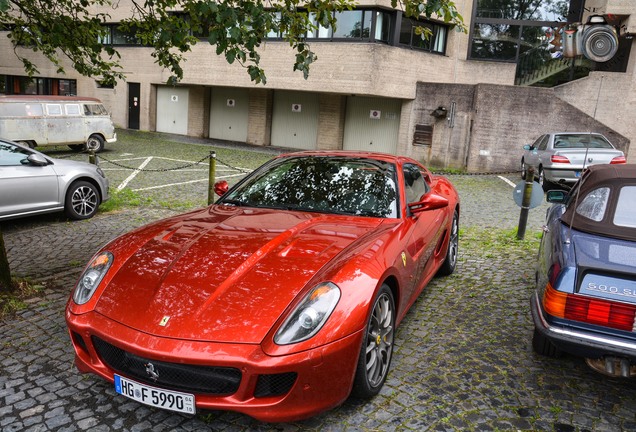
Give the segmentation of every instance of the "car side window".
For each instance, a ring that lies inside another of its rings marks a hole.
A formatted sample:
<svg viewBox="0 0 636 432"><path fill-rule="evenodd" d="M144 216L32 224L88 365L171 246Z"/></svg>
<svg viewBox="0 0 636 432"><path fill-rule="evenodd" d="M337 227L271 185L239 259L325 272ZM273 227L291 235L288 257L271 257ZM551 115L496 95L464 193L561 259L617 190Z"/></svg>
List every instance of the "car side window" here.
<svg viewBox="0 0 636 432"><path fill-rule="evenodd" d="M29 153L20 148L16 146L11 145L7 143L0 142L0 166L18 166L23 165L23 161L26 160Z"/></svg>
<svg viewBox="0 0 636 432"><path fill-rule="evenodd" d="M430 187L426 182L421 172L417 166L412 164L405 164L403 168L406 198L407 204L417 202L419 202L422 196L430 191Z"/></svg>
<svg viewBox="0 0 636 432"><path fill-rule="evenodd" d="M531 146L534 149L536 149L539 145L540 144L542 139L545 138L545 135L542 135L533 142Z"/></svg>
<svg viewBox="0 0 636 432"><path fill-rule="evenodd" d="M624 186L620 190L614 216L614 224L620 226L632 228L636 228L636 208L633 203L636 202L636 186Z"/></svg>
<svg viewBox="0 0 636 432"><path fill-rule="evenodd" d="M546 150L549 139L549 135L545 135L542 139L537 148L539 150Z"/></svg>
<svg viewBox="0 0 636 432"><path fill-rule="evenodd" d="M578 205L576 209L576 213L582 216L597 222L600 222L604 217L610 190L608 187L603 187L594 190L587 194L583 200Z"/></svg>

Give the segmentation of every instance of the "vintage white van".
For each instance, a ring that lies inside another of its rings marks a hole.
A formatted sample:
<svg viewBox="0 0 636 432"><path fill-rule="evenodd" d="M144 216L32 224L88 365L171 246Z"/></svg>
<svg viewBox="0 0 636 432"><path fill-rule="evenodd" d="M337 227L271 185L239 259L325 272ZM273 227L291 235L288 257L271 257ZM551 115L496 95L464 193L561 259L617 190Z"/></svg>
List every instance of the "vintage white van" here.
<svg viewBox="0 0 636 432"><path fill-rule="evenodd" d="M25 144L31 147L51 145L66 145L77 151L85 149L99 152L103 150L106 143L112 143L117 140L114 125L108 112L99 99L73 96L13 95L9 96L0 96L0 137Z"/></svg>

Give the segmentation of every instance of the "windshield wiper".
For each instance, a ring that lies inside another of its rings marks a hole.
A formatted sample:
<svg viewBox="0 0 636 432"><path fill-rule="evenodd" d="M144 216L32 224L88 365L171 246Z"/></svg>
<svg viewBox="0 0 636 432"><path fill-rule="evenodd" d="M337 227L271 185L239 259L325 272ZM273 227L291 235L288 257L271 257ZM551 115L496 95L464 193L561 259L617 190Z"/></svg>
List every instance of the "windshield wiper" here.
<svg viewBox="0 0 636 432"><path fill-rule="evenodd" d="M222 204L233 205L238 207L243 206L247 206L248 204L239 200L231 199L223 199L223 200L217 203L218 204Z"/></svg>

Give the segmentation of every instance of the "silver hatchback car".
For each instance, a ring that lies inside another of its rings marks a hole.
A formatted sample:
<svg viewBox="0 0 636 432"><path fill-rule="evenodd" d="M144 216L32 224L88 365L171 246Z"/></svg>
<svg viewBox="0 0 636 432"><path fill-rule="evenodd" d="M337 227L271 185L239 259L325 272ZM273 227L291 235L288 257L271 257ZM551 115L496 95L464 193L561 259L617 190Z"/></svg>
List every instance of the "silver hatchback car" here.
<svg viewBox="0 0 636 432"><path fill-rule="evenodd" d="M0 140L0 220L53 212L64 211L67 217L74 219L86 219L91 217L97 212L98 206L109 198L108 190L109 182L100 168L88 163L51 158L37 151L10 141Z"/></svg>
<svg viewBox="0 0 636 432"><path fill-rule="evenodd" d="M551 184L558 184L573 185L581 175L582 170L591 165L602 164L623 164L627 162L623 152L617 149L602 134L594 133L559 132L541 135L533 144L523 146L525 151L521 160L521 173L522 179L526 178L529 168L532 167L539 182L544 189L548 189Z"/></svg>

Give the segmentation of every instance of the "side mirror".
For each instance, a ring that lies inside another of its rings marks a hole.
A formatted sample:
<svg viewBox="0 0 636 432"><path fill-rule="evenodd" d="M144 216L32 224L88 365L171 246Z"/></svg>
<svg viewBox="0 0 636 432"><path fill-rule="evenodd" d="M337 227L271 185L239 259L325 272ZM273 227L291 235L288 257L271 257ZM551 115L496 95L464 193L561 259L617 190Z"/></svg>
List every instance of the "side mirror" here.
<svg viewBox="0 0 636 432"><path fill-rule="evenodd" d="M222 180L217 182L214 184L214 190L217 195L221 197L222 196L227 193L228 189L229 191L229 186L227 181L226 180Z"/></svg>
<svg viewBox="0 0 636 432"><path fill-rule="evenodd" d="M425 211L438 209L446 207L449 203L447 199L441 196L431 193L427 193L421 197L420 201L413 203L408 204L408 207L411 213L414 214L420 213Z"/></svg>
<svg viewBox="0 0 636 432"><path fill-rule="evenodd" d="M44 166L49 164L48 160L39 154L33 153L34 154L30 154L27 158L27 160L31 165L40 166Z"/></svg>
<svg viewBox="0 0 636 432"><path fill-rule="evenodd" d="M567 200L568 196L567 192L560 190L550 190L546 192L546 201L550 203L565 203Z"/></svg>
<svg viewBox="0 0 636 432"><path fill-rule="evenodd" d="M532 145L528 144L527 144L523 146L523 149L526 150L533 150L533 149Z"/></svg>

